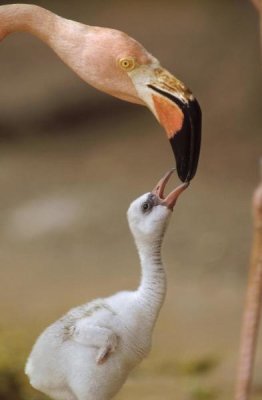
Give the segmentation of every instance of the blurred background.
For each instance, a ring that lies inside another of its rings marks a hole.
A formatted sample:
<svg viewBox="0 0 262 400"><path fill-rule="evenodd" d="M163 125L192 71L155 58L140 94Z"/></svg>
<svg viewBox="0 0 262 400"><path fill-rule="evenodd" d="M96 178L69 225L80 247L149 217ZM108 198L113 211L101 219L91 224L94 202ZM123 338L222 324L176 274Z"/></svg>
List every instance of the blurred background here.
<svg viewBox="0 0 262 400"><path fill-rule="evenodd" d="M141 194L152 189L160 176L174 164L171 148L162 129L147 109L115 99L88 86L66 67L46 45L28 34L18 33L8 37L0 44L0 237L1 276L0 281L0 400L45 399L42 395L30 388L23 374L23 367L34 340L43 329L70 308L96 297L106 296L118 290L135 288L138 283L140 270L135 248L126 222L126 211L131 201ZM231 399L235 375L241 318L252 237L251 195L259 179L258 162L262 147L261 124L261 70L259 50L258 18L249 1L166 0L62 1L33 1L63 16L92 25L111 27L125 31L139 41L160 60L162 64L191 88L201 104L203 113L203 136L201 157L198 172L190 188L178 202L164 244L163 255L168 271L168 295L156 327L151 355L130 377L116 399L173 399L200 400ZM260 350L257 357L253 399L262 398L262 338L260 334ZM169 188L177 183L174 178Z"/></svg>

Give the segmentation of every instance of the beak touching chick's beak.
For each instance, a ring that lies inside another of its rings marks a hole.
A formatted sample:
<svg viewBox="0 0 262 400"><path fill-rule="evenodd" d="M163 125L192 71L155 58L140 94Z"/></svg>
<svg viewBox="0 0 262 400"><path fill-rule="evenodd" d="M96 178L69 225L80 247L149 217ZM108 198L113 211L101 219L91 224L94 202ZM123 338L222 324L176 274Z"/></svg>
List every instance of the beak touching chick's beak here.
<svg viewBox="0 0 262 400"><path fill-rule="evenodd" d="M176 169L172 169L172 170L166 173L160 180L153 190L152 193L157 196L161 204L164 205L172 211L180 194L189 186L189 182L186 182L180 185L165 197L164 196L164 191L167 184L171 176L175 170Z"/></svg>
<svg viewBox="0 0 262 400"><path fill-rule="evenodd" d="M189 89L179 80L162 67L157 60L150 64L139 66L130 72L129 74L137 91L139 97L144 103L153 113L159 122L164 128L171 145L175 157L177 173L182 182L190 181L195 175L197 168L200 150L201 138L201 110L197 101Z"/></svg>
<svg viewBox="0 0 262 400"><path fill-rule="evenodd" d="M194 176L197 170L201 141L201 122L202 118L200 106L189 89L187 89L183 83L177 79L167 71L161 67L155 69L155 80L147 86L152 93L154 113L160 124L164 127L171 145L176 161L176 167L178 175L182 182L190 181Z"/></svg>

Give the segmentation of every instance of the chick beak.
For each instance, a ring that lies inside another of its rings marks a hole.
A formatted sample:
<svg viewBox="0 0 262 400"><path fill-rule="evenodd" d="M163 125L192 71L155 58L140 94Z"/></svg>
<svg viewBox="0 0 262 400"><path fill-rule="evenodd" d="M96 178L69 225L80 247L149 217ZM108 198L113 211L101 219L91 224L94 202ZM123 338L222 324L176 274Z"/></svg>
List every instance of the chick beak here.
<svg viewBox="0 0 262 400"><path fill-rule="evenodd" d="M164 191L167 184L172 174L175 170L176 169L171 169L173 170L168 171L160 180L153 190L152 193L154 194L159 198L160 202L172 211L180 194L189 186L189 182L186 182L180 185L165 197L164 196Z"/></svg>

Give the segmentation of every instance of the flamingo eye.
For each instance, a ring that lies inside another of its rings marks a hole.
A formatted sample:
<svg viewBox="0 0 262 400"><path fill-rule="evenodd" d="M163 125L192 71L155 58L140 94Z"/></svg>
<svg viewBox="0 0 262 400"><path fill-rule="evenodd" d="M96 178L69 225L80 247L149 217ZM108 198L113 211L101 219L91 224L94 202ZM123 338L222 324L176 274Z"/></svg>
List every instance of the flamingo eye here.
<svg viewBox="0 0 262 400"><path fill-rule="evenodd" d="M136 61L134 57L125 57L127 58L122 58L118 60L119 66L124 70L128 72L133 70L134 69L136 65Z"/></svg>

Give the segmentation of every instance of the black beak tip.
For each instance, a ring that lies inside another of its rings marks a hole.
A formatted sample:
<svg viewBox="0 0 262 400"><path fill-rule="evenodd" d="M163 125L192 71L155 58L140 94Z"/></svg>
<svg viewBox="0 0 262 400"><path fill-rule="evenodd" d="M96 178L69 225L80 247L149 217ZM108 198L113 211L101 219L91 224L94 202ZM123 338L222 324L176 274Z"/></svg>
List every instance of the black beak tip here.
<svg viewBox="0 0 262 400"><path fill-rule="evenodd" d="M196 99L192 99L186 104L179 101L179 105L184 115L183 125L180 131L176 132L173 137L170 138L170 143L172 147L176 161L177 174L182 182L188 182L194 177L197 169L200 151L201 141L201 130L202 118L201 109Z"/></svg>

